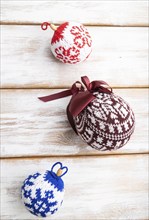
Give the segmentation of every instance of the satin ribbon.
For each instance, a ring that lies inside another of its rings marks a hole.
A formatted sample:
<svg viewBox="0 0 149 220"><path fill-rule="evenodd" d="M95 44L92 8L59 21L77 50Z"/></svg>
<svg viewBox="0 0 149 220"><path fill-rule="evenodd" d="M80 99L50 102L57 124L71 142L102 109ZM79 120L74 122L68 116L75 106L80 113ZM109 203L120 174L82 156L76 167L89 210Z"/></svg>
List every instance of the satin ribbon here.
<svg viewBox="0 0 149 220"><path fill-rule="evenodd" d="M102 81L94 81L90 82L87 76L82 76L81 79L82 83L78 81L75 82L70 89L54 94L42 97L39 97L40 100L44 102L47 102L62 98L72 95L72 97L69 104L67 108L67 113L68 119L72 127L76 133L77 133L74 122L73 117L75 117L79 115L88 104L96 98L93 94L94 92L107 93L109 94L112 93L112 89L106 82ZM83 85L84 83L85 87Z"/></svg>

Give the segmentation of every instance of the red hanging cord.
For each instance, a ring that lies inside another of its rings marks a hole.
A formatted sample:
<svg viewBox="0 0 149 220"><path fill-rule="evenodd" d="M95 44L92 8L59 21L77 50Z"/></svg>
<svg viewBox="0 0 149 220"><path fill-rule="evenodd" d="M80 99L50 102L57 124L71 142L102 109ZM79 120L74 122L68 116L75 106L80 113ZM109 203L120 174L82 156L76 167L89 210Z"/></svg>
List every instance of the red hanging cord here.
<svg viewBox="0 0 149 220"><path fill-rule="evenodd" d="M43 22L41 25L42 30L47 30L48 26L51 26L50 23L46 22Z"/></svg>

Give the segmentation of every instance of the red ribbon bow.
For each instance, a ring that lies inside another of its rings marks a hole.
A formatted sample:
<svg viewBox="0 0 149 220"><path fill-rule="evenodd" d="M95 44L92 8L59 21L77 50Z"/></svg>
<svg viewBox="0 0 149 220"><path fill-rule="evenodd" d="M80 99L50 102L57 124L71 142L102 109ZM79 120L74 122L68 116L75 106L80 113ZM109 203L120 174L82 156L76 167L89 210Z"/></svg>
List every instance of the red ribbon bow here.
<svg viewBox="0 0 149 220"><path fill-rule="evenodd" d="M82 76L81 79L82 83L78 81L75 82L70 89L54 94L48 96L40 97L38 98L44 102L46 102L62 98L72 95L72 97L69 104L67 108L67 113L68 119L72 127L75 131L77 133L74 122L73 117L75 117L81 113L86 106L92 101L96 98L93 94L95 92L108 93L108 94L112 93L112 89L106 82L102 81L94 81L90 82L87 76ZM83 85L84 83L85 87ZM85 88L86 86L86 90Z"/></svg>

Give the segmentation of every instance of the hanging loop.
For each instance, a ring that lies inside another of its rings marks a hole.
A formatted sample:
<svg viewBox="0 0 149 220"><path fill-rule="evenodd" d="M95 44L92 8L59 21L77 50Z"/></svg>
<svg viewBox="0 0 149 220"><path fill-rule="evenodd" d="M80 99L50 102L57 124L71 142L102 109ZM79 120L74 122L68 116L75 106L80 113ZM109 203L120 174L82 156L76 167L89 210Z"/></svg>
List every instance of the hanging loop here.
<svg viewBox="0 0 149 220"><path fill-rule="evenodd" d="M42 30L47 30L48 26L51 26L51 24L47 22L43 22L41 25Z"/></svg>
<svg viewBox="0 0 149 220"><path fill-rule="evenodd" d="M63 166L61 162L57 162L54 164L53 165L51 169L51 172L54 172L55 174L54 169L57 165L59 168L57 171L56 175L59 177L61 177L65 175L68 171L68 167L64 166Z"/></svg>

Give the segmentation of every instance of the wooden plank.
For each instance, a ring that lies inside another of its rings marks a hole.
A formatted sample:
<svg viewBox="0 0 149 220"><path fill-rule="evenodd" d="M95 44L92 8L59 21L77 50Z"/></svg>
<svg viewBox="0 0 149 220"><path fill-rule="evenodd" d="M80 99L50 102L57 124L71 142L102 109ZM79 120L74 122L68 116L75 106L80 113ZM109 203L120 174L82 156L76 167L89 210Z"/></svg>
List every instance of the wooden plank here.
<svg viewBox="0 0 149 220"><path fill-rule="evenodd" d="M77 80L79 80L81 75L87 75L92 79L90 80L101 79L107 81L111 86L120 87L141 87L148 86L148 51L147 47L148 41L148 28L116 28L90 27L89 30L93 38L94 45L92 53L88 60L80 64L70 65L72 64L64 64L54 58L50 51L49 41L52 36L52 31L42 31L39 26L20 26L2 26L2 59L1 78L2 82L1 84L2 88L62 88L69 87Z"/></svg>
<svg viewBox="0 0 149 220"><path fill-rule="evenodd" d="M136 117L136 129L129 143L124 147L118 151L102 152L95 150L85 144L74 132L68 123L65 110L70 98L70 97L58 100L48 103L44 103L37 99L38 96L46 95L61 91L59 90L1 90L2 102L2 115L1 122L2 136L1 145L2 143L1 151L2 157L13 157L49 155L84 155L107 154L143 153L148 152L148 127L147 123L148 111L148 89L115 89L115 93L127 100L131 105Z"/></svg>
<svg viewBox="0 0 149 220"><path fill-rule="evenodd" d="M69 172L63 179L65 183L65 195L63 205L57 214L53 215L52 219L66 220L75 219L80 220L84 219L91 220L89 219L99 220L103 219L106 220L115 219L119 220L123 219L128 220L148 220L148 155L130 155L128 156L89 157L73 158L53 158L37 159L3 160L1 166L2 172L1 177L2 175L1 206L1 216L3 220L17 219L22 220L31 220L36 218L26 210L23 205L20 198L20 189L23 181L29 175L37 172L43 172L51 167L53 163L59 160L65 165L69 167Z"/></svg>
<svg viewBox="0 0 149 220"><path fill-rule="evenodd" d="M129 1L131 0L123 1L63 1L34 1L36 0L29 1L10 1L4 0L6 1L2 1L2 23L40 23L48 20L52 22L59 23L72 20L88 24L99 25L107 25L134 26L148 26L148 1Z"/></svg>

